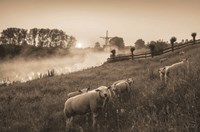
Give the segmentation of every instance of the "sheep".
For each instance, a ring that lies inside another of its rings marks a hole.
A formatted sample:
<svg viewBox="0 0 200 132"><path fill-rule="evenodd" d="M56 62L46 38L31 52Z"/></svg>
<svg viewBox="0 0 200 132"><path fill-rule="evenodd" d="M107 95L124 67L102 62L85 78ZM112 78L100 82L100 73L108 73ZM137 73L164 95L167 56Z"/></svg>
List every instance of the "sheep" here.
<svg viewBox="0 0 200 132"><path fill-rule="evenodd" d="M167 83L169 76L170 73L172 73L172 71L177 71L177 68L186 67L188 73L189 71L189 63L188 59L184 59L181 61L168 66L163 66L165 67L159 68L158 72L159 70L160 78L161 82L163 82L163 77L166 84Z"/></svg>
<svg viewBox="0 0 200 132"><path fill-rule="evenodd" d="M109 95L108 91L110 88L111 87L102 86L98 88L78 95L70 98L66 100L65 104L64 105L64 113L67 118L66 123L67 128L72 123L73 119L76 115L81 115L89 113L92 113L92 125L94 129L96 126L96 119L99 113L98 113L100 109L104 108L105 104L109 99Z"/></svg>
<svg viewBox="0 0 200 132"><path fill-rule="evenodd" d="M73 97L80 94L87 92L91 89L89 88L86 88L73 92L68 93L67 96L69 98Z"/></svg>
<svg viewBox="0 0 200 132"><path fill-rule="evenodd" d="M129 93L130 91L130 87L134 81L133 82L133 78L129 78L129 79L120 80L115 82L111 85L113 92L114 90L115 95L117 95L119 97L121 94L125 92Z"/></svg>

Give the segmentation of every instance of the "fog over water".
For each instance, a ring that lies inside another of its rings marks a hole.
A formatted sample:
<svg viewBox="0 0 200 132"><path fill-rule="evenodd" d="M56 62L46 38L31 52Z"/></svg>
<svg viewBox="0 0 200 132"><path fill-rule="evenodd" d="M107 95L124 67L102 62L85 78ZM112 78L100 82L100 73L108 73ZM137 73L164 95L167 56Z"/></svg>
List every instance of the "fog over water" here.
<svg viewBox="0 0 200 132"><path fill-rule="evenodd" d="M39 59L26 60L22 58L19 58L5 61L0 63L0 83L4 82L2 81L7 81L11 82L16 81L24 82L35 79L39 78L48 74L48 70L54 70L54 75L59 75L73 72L78 71L95 66L99 66L106 62L107 58L108 58L110 53L108 52L98 52L90 51L78 53L74 54L72 50L72 55L68 56L60 57L55 57Z"/></svg>

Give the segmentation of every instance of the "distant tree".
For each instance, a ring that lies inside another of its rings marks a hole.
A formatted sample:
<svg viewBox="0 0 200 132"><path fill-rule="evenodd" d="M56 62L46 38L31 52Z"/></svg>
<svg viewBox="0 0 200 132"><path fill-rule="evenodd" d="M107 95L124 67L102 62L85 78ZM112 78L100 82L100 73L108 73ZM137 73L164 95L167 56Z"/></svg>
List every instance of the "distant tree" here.
<svg viewBox="0 0 200 132"><path fill-rule="evenodd" d="M96 50L100 50L101 48L100 43L98 42L96 42L94 48Z"/></svg>
<svg viewBox="0 0 200 132"><path fill-rule="evenodd" d="M36 46L36 38L38 34L39 29L35 28L31 29L30 30L30 35L31 33L30 37L31 35L31 40L33 41L33 45Z"/></svg>
<svg viewBox="0 0 200 132"><path fill-rule="evenodd" d="M149 45L148 45L150 49L152 57L153 58L154 57L155 47L155 41L151 41Z"/></svg>
<svg viewBox="0 0 200 132"><path fill-rule="evenodd" d="M135 48L138 49L145 48L146 46L145 45L145 41L141 39L138 39L135 43Z"/></svg>
<svg viewBox="0 0 200 132"><path fill-rule="evenodd" d="M2 33L1 33L4 38L8 40L8 43L6 44L14 44L14 40L15 34L14 34L16 29L14 28L7 28L7 29L2 31Z"/></svg>
<svg viewBox="0 0 200 132"><path fill-rule="evenodd" d="M70 48L75 47L76 42L76 38L72 36L70 36L69 39L69 43L67 44L67 48Z"/></svg>
<svg viewBox="0 0 200 132"><path fill-rule="evenodd" d="M132 57L132 61L134 58L134 54L133 53L135 49L135 47L131 47L130 49Z"/></svg>
<svg viewBox="0 0 200 132"><path fill-rule="evenodd" d="M196 37L197 33L193 32L191 35L193 38L193 44L197 43L196 42Z"/></svg>
<svg viewBox="0 0 200 132"><path fill-rule="evenodd" d="M156 55L164 54L163 53L164 49L168 47L169 47L169 45L167 41L159 40L155 41L151 41L147 43L147 47L149 47L151 52L152 57Z"/></svg>
<svg viewBox="0 0 200 132"><path fill-rule="evenodd" d="M111 47L117 47L120 51L120 49L124 49L124 47L125 47L123 38L119 37L115 37L111 38L109 42Z"/></svg>
<svg viewBox="0 0 200 132"><path fill-rule="evenodd" d="M111 51L111 58L114 58L116 55L116 50L114 49L112 50Z"/></svg>
<svg viewBox="0 0 200 132"><path fill-rule="evenodd" d="M0 38L0 44L7 44L8 42L8 40L5 36L1 35Z"/></svg>
<svg viewBox="0 0 200 132"><path fill-rule="evenodd" d="M21 44L26 42L23 41L25 41L27 34L27 30L23 29L20 29L17 34L17 39L18 45L22 45Z"/></svg>
<svg viewBox="0 0 200 132"><path fill-rule="evenodd" d="M101 47L99 42L96 42L94 47L95 49L99 49Z"/></svg>
<svg viewBox="0 0 200 132"><path fill-rule="evenodd" d="M172 47L172 53L174 50L174 43L176 42L177 38L176 37L172 37L170 40Z"/></svg>
<svg viewBox="0 0 200 132"><path fill-rule="evenodd" d="M60 36L61 42L60 47L65 48L67 47L68 35L67 36L65 32L62 32L61 37Z"/></svg>
<svg viewBox="0 0 200 132"><path fill-rule="evenodd" d="M28 30L17 28L7 28L7 29L2 31L1 33L0 40L0 44L7 44L24 45L29 44L34 46L47 47L55 47L66 48L70 48L75 46L76 41L75 37L66 35L66 33L61 30L55 29L43 29L45 28L40 29L36 28L30 29L29 33Z"/></svg>

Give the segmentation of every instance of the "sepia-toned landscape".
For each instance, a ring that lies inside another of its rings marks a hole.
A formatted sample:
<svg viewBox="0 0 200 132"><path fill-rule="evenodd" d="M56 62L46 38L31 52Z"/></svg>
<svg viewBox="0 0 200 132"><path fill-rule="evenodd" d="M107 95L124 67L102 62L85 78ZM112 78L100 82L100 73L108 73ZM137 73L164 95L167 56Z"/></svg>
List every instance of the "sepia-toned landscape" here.
<svg viewBox="0 0 200 132"><path fill-rule="evenodd" d="M0 0L1 13L0 38L0 132L99 132L158 132L156 131L171 132L196 132L200 131L200 62L198 61L200 57L200 42L199 35L200 31L198 15L200 11L197 5L200 4L198 0L185 1L177 0L162 1L154 0L150 1L144 0L139 1L135 0L128 0L122 1L114 0L108 1L90 0L80 1L60 0L56 1L52 0L27 0Z"/></svg>

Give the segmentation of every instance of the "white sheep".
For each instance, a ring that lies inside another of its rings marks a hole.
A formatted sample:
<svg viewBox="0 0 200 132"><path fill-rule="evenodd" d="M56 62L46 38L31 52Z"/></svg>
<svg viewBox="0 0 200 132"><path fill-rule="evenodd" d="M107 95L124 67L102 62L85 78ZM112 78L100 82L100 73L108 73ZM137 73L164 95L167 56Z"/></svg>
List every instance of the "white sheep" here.
<svg viewBox="0 0 200 132"><path fill-rule="evenodd" d="M168 66L165 66L159 69L160 78L163 83L163 77L166 84L167 83L169 76L169 74L173 72L177 72L179 68L180 70L182 67L187 70L188 73L189 71L189 63L188 59L184 59L181 61Z"/></svg>
<svg viewBox="0 0 200 132"><path fill-rule="evenodd" d="M70 98L68 99L67 100L64 105L64 113L67 118L66 123L66 125L68 128L73 120L74 116L79 115L87 114L88 113L92 113L92 119L93 123L92 125L94 129L96 126L96 119L99 113L98 114L99 110L100 109L104 107L106 102L108 101L109 97L109 87L103 86L102 86L98 88L97 89L86 92Z"/></svg>

